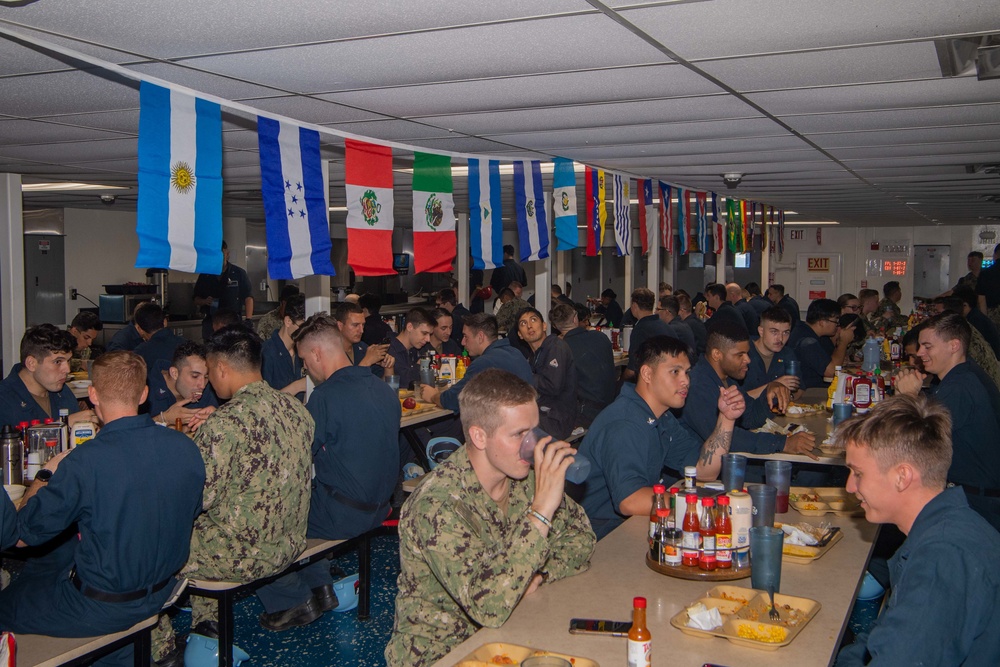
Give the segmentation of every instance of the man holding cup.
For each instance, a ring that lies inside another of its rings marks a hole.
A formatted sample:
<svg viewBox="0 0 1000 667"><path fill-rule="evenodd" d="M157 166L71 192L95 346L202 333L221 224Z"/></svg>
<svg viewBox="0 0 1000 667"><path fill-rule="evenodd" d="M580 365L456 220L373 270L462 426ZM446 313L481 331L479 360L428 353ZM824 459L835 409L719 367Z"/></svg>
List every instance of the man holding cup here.
<svg viewBox="0 0 1000 667"><path fill-rule="evenodd" d="M536 441L533 467L519 454L522 441L540 421L535 390L525 381L506 371L493 368L481 372L465 384L458 399L466 443L433 471L403 506L399 525L401 569L393 633L384 655L390 667L420 667L433 663L481 627L500 627L524 595L530 595L543 583L586 571L596 540L583 510L564 494L565 472L574 459L570 444L545 438Z"/></svg>
<svg viewBox="0 0 1000 667"><path fill-rule="evenodd" d="M963 488L946 486L952 459L951 420L947 408L927 398L901 395L878 404L867 414L848 419L837 431L837 441L846 447L846 463L851 472L846 488L860 499L869 522L894 524L907 538L888 562L892 593L872 629L838 654L838 667L873 664L916 665L997 665L1000 661L1000 579L994 564L1000 545L1000 534L970 508Z"/></svg>
<svg viewBox="0 0 1000 667"><path fill-rule="evenodd" d="M780 383L793 393L798 391L800 385L799 362L795 352L786 346L792 327L791 318L785 310L777 307L772 307L760 313L759 338L751 342L749 348L750 364L741 385L749 396L756 399L773 383Z"/></svg>

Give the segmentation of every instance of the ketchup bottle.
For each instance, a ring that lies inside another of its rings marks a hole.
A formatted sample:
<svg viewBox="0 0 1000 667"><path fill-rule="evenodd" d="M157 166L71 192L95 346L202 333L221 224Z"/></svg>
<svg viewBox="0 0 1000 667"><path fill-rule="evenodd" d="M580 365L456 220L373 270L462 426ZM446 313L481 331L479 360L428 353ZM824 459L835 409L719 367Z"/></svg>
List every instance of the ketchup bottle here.
<svg viewBox="0 0 1000 667"><path fill-rule="evenodd" d="M715 520L716 563L719 569L729 569L732 565L732 524L729 515L730 497L722 494L718 499L718 509Z"/></svg>
<svg viewBox="0 0 1000 667"><path fill-rule="evenodd" d="M687 509L682 526L682 564L688 566L697 566L699 559L700 525L697 510L697 493L690 493L686 495Z"/></svg>
<svg viewBox="0 0 1000 667"><path fill-rule="evenodd" d="M716 569L716 535L714 509L715 502L713 498L702 498L702 516L700 522L700 529L701 545L698 564L699 569L710 571Z"/></svg>

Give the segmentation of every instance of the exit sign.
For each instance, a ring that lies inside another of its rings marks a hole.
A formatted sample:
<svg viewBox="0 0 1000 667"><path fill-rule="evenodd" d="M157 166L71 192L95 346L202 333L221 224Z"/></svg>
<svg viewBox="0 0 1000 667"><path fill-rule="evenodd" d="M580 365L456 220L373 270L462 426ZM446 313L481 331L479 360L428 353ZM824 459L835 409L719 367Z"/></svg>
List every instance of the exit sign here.
<svg viewBox="0 0 1000 667"><path fill-rule="evenodd" d="M830 269L830 258L826 257L810 257L807 261L807 270L811 272L828 272Z"/></svg>
<svg viewBox="0 0 1000 667"><path fill-rule="evenodd" d="M800 229L796 230L795 228L790 231L790 240L804 240L804 230Z"/></svg>

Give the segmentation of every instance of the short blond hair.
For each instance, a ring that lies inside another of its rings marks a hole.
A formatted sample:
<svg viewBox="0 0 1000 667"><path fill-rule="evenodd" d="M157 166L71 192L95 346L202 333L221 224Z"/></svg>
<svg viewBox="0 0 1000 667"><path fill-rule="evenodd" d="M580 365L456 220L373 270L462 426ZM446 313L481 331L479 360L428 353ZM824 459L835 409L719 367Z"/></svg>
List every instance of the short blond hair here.
<svg viewBox="0 0 1000 667"><path fill-rule="evenodd" d="M488 436L493 435L503 422L502 408L519 406L535 402L538 394L532 386L512 373L496 368L489 368L476 375L463 387L459 396L459 412L466 440L470 441L469 431L472 426L477 426L483 429Z"/></svg>
<svg viewBox="0 0 1000 667"><path fill-rule="evenodd" d="M147 380L147 367L143 358L131 351L118 350L106 353L100 356L93 364L90 376L101 403L110 403L138 408Z"/></svg>
<svg viewBox="0 0 1000 667"><path fill-rule="evenodd" d="M930 488L944 488L952 459L951 418L948 409L934 400L921 396L898 395L876 405L867 414L854 416L838 426L835 437L837 445L865 447L871 451L882 473L901 463L908 463L919 469L924 486Z"/></svg>

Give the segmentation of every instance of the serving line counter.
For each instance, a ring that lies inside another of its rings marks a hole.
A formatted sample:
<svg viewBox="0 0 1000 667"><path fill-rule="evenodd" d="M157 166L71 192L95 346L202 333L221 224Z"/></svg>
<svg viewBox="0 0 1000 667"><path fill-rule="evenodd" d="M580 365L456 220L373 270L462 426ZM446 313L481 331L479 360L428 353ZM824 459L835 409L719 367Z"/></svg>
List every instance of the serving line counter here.
<svg viewBox="0 0 1000 667"><path fill-rule="evenodd" d="M770 667L776 663L806 667L825 667L833 663L879 528L862 518L834 517L833 524L841 527L844 537L822 557L806 565L782 560L780 593L817 600L822 606L815 617L805 626L791 644L774 652L737 645L724 639L688 636L670 625L670 619L706 593L717 582L684 580L662 575L646 567L648 517L633 517L598 544L588 572L546 585L522 600L507 622L499 629L482 629L436 663L434 667L451 667L485 643L504 642L596 660L603 667L625 664L626 644L622 638L568 634L570 618L630 620L633 596L644 596L648 599L647 623L652 635L654 663L692 666L707 663L744 667ZM793 511L776 517L778 521L800 521L805 518ZM727 583L750 589L750 578Z"/></svg>

